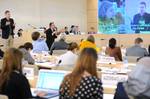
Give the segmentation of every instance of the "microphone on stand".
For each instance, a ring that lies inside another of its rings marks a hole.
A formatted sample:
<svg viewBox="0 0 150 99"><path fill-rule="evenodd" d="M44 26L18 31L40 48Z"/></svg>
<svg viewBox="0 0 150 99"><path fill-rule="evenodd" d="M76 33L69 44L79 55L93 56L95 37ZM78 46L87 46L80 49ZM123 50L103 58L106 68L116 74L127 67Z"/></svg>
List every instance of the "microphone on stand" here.
<svg viewBox="0 0 150 99"><path fill-rule="evenodd" d="M36 27L30 24L28 24L28 26L34 29L38 29Z"/></svg>

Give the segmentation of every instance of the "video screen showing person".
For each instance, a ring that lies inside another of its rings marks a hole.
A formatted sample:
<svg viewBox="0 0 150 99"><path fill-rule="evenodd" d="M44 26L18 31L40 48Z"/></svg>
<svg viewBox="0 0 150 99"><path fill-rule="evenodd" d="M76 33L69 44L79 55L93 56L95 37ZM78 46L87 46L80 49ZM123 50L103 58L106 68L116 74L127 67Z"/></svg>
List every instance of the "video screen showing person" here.
<svg viewBox="0 0 150 99"><path fill-rule="evenodd" d="M110 34L127 34L144 33L149 33L150 35L150 13L149 15L150 9L150 0L140 1L142 0L99 0L98 7L98 31L99 33Z"/></svg>

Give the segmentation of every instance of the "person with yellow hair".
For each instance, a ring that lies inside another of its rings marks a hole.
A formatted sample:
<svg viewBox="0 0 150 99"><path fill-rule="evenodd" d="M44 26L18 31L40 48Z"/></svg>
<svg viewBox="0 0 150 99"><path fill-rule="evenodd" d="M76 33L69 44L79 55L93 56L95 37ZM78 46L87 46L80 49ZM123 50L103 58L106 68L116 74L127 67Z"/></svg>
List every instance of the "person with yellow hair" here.
<svg viewBox="0 0 150 99"><path fill-rule="evenodd" d="M97 47L95 43L95 39L93 35L89 35L87 39L87 40L81 42L80 45L80 51L81 51L85 48L93 48L98 52L100 52L100 48Z"/></svg>

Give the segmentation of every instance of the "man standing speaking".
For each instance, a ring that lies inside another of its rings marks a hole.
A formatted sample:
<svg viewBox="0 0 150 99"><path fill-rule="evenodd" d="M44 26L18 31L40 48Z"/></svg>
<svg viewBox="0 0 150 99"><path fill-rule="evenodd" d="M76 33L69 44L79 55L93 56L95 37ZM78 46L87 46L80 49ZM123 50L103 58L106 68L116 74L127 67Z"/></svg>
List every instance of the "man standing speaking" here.
<svg viewBox="0 0 150 99"><path fill-rule="evenodd" d="M15 26L14 21L11 17L10 11L8 10L6 10L5 13L5 18L1 19L1 25L2 33L2 37L3 41L4 49L5 50L11 47L13 47L13 43L14 33Z"/></svg>

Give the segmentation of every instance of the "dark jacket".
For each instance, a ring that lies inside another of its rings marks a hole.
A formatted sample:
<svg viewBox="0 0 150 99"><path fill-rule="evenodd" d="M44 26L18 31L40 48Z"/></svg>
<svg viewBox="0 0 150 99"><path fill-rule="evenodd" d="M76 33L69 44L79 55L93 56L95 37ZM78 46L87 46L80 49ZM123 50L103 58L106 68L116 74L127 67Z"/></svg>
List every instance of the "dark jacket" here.
<svg viewBox="0 0 150 99"><path fill-rule="evenodd" d="M126 56L132 56L139 57L143 57L148 55L148 53L146 49L141 47L141 46L137 44L129 48L127 48L126 52Z"/></svg>
<svg viewBox="0 0 150 99"><path fill-rule="evenodd" d="M124 87L122 83L118 83L116 91L114 97L114 99L129 99L129 98L125 91Z"/></svg>
<svg viewBox="0 0 150 99"><path fill-rule="evenodd" d="M8 39L9 38L9 34L10 35L14 36L14 32L15 26L14 25L14 21L11 17L8 21L6 18L2 18L4 19L1 19L1 23L2 35L3 40L4 39ZM10 22L10 25L6 25L6 22Z"/></svg>
<svg viewBox="0 0 150 99"><path fill-rule="evenodd" d="M150 99L150 97L142 96L140 96L140 95L136 97L130 96L127 94L123 85L123 83L119 82L121 83L118 83L116 91L114 97L114 99L131 99L128 97L131 97L133 99Z"/></svg>
<svg viewBox="0 0 150 99"><path fill-rule="evenodd" d="M0 48L0 59L3 58L4 54L4 53Z"/></svg>
<svg viewBox="0 0 150 99"><path fill-rule="evenodd" d="M19 50L23 53L24 60L28 62L28 64L34 64L35 62L35 61L32 57L30 53L24 48L20 48Z"/></svg>
<svg viewBox="0 0 150 99"><path fill-rule="evenodd" d="M10 76L9 80L5 82L2 88L2 91L0 93L1 94L7 95L9 98L10 99L25 99L32 98L31 92L30 89L29 83L25 76L21 73L17 71L15 71L11 73Z"/></svg>
<svg viewBox="0 0 150 99"><path fill-rule="evenodd" d="M51 46L53 43L56 37L57 39L57 36L56 35L52 35L52 33L55 31L52 31L49 27L49 29L45 31L46 35L46 42L49 49L50 51Z"/></svg>

